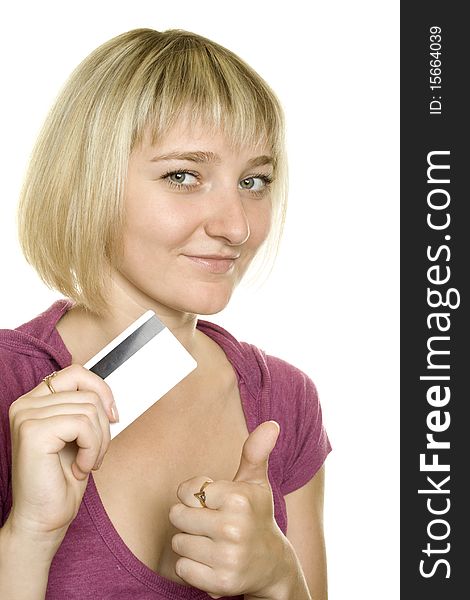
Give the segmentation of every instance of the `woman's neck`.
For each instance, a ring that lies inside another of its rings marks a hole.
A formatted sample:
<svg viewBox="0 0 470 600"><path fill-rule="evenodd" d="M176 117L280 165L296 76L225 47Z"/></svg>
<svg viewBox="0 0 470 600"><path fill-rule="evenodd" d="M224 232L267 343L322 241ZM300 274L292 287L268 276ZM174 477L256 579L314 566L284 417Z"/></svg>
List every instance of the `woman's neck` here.
<svg viewBox="0 0 470 600"><path fill-rule="evenodd" d="M163 305L132 288L127 282L123 282L118 279L111 283L108 295L107 311L100 316L78 305L73 306L62 318L57 325L57 329L72 356L72 361L83 364L148 310L153 310L158 317L188 351L194 356L200 353L201 337L196 329L197 321L197 315L179 311Z"/></svg>

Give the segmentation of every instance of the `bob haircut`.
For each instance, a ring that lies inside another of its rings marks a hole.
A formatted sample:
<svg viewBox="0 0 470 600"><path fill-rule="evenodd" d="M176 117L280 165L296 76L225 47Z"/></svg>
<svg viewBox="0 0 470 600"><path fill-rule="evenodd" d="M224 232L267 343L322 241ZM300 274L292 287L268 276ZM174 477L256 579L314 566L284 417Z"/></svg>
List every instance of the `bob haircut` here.
<svg viewBox="0 0 470 600"><path fill-rule="evenodd" d="M182 117L189 117L209 131L222 131L233 146L267 144L274 158L274 180L272 184L272 224L270 233L257 260L259 268L271 264L278 248L284 221L287 195L287 168L284 140L284 117L279 101L264 80L234 53L201 36L181 30L156 31L151 29L135 29L117 36L97 48L74 70L50 111L34 148L21 193L18 212L19 240L26 259L37 271L44 282L87 309L99 314L106 310L106 292L112 267L118 265L122 250L123 207L129 156L149 128L154 143Z"/></svg>

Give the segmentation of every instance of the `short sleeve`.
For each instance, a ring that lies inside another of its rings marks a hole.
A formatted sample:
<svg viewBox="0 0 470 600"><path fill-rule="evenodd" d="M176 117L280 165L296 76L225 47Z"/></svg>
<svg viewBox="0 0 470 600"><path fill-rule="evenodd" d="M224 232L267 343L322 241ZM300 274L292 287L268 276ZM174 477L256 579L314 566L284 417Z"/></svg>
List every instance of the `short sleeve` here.
<svg viewBox="0 0 470 600"><path fill-rule="evenodd" d="M32 389L37 383L37 374L29 363L26 366L24 358L21 354L0 347L0 527L4 523L11 508L11 465L12 461L11 440L9 418L9 408L13 402L28 390Z"/></svg>
<svg viewBox="0 0 470 600"><path fill-rule="evenodd" d="M281 429L279 440L279 450L283 473L282 474L281 493L285 495L298 489L307 483L321 467L332 448L323 423L322 413L317 391L313 382L305 373L281 359L267 356L272 383L272 410L273 418L279 422Z"/></svg>
<svg viewBox="0 0 470 600"><path fill-rule="evenodd" d="M14 400L10 385L10 369L0 353L0 527L4 525L9 509L9 502L11 494L10 486L11 476L11 449L9 419L9 408L13 400Z"/></svg>

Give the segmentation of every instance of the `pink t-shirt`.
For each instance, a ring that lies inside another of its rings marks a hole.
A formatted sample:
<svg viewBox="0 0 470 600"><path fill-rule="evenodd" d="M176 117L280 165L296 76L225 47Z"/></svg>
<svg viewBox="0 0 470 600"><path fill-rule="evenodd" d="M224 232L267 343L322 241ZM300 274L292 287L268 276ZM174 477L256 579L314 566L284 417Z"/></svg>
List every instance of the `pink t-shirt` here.
<svg viewBox="0 0 470 600"><path fill-rule="evenodd" d="M286 533L287 519L284 496L306 484L322 465L331 447L322 422L321 410L314 384L303 372L282 360L268 355L252 345L238 341L220 326L199 319L197 327L221 346L236 371L248 432L265 420L276 420L280 425L280 435L269 461L269 477L272 487L276 520L281 530ZM71 525L51 565L46 600L102 600L118 598L122 600L206 600L210 598L206 593L192 587L187 587L162 577L150 569L133 554L117 533L105 510L91 475L77 516ZM54 326L71 304L68 300L59 300L38 317L14 330L0 330L0 525L5 522L11 507L11 447L8 414L8 408L14 400L37 385L46 374L69 366L72 358Z"/></svg>

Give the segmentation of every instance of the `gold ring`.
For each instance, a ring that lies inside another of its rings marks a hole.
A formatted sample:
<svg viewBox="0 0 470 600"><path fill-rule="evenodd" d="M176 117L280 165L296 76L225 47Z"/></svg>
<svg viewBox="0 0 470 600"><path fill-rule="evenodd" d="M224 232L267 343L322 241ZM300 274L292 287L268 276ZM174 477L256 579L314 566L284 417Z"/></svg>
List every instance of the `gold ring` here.
<svg viewBox="0 0 470 600"><path fill-rule="evenodd" d="M56 391L51 382L51 381L57 374L57 372L55 371L43 378L44 383L45 382L49 389L52 394L57 392Z"/></svg>
<svg viewBox="0 0 470 600"><path fill-rule="evenodd" d="M208 484L213 483L212 481L205 481L198 492L193 495L199 500L199 501L202 507L207 508L206 501L206 494L205 489Z"/></svg>

